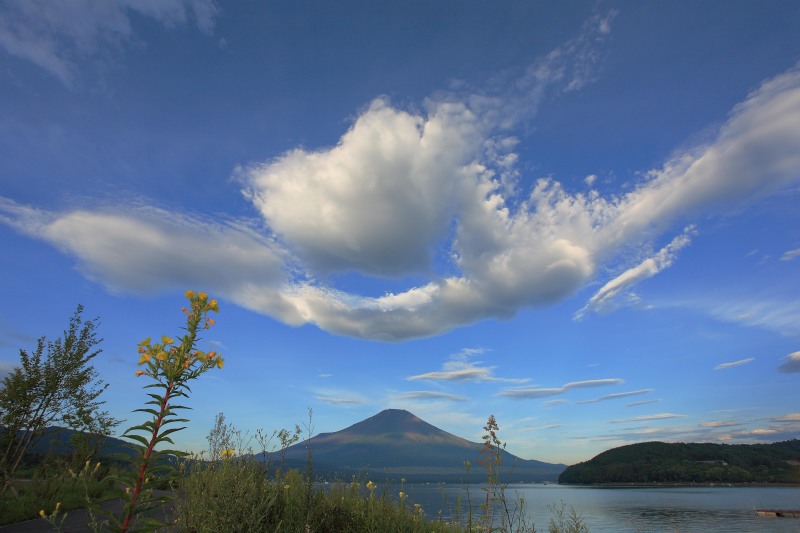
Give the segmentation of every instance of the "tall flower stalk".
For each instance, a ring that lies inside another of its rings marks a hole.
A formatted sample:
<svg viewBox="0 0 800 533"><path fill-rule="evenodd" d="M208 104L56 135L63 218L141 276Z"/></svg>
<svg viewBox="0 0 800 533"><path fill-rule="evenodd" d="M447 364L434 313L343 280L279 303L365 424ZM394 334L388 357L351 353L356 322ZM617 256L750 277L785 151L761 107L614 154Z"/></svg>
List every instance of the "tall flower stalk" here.
<svg viewBox="0 0 800 533"><path fill-rule="evenodd" d="M132 530L136 518L136 528L148 530L165 525L151 517L139 516L162 505L166 498L153 496L153 490L156 485L175 475L175 459L187 455L183 452L159 448L162 443L174 444L170 435L185 428L176 424L187 423L187 419L178 417L176 412L187 407L173 403L177 398L188 397L189 382L212 368L223 368L224 359L215 352L202 352L196 348L199 330L214 326L214 320L208 317L209 312L218 312L218 301L209 298L206 293L189 290L185 294L191 305L182 309L186 317L185 335L176 341L172 338L162 335L160 343L153 343L149 337L138 344L139 365L143 368L135 372L137 377L144 376L154 381L144 387L159 389L159 393L149 393L150 400L145 405L153 406L135 410L150 415L150 420L128 429L123 436L134 441L135 454L133 458L134 470L121 478L124 490L123 498L125 502L121 517L111 517L110 529L125 533Z"/></svg>

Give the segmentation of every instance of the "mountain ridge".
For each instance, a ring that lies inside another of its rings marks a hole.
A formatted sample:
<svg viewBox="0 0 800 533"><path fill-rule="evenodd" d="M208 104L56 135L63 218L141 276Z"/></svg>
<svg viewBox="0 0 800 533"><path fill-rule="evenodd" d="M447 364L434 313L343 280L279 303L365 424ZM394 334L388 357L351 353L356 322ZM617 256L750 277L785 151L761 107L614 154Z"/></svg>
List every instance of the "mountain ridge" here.
<svg viewBox="0 0 800 533"><path fill-rule="evenodd" d="M480 480L479 464L481 444L472 442L440 429L405 410L387 409L337 432L321 433L285 449L271 454L271 461L284 461L287 467L300 467L305 464L310 444L314 470L323 477L341 477L358 473L403 478L409 481L431 481L460 482L469 477ZM504 481L555 481L566 465L545 463L541 461L522 459L502 449L501 454L503 461L502 474ZM472 464L472 473L467 471L466 460Z"/></svg>

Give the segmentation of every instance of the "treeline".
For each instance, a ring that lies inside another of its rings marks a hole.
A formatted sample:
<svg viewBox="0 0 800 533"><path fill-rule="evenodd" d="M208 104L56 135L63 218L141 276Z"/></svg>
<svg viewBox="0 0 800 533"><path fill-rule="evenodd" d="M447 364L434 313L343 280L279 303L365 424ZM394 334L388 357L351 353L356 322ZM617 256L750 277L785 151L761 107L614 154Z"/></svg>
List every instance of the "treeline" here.
<svg viewBox="0 0 800 533"><path fill-rule="evenodd" d="M588 461L570 466L559 476L559 483L568 484L657 483L800 483L800 440L795 439L771 444L734 445L703 443L674 443L652 442L633 444L612 449L602 453Z"/></svg>

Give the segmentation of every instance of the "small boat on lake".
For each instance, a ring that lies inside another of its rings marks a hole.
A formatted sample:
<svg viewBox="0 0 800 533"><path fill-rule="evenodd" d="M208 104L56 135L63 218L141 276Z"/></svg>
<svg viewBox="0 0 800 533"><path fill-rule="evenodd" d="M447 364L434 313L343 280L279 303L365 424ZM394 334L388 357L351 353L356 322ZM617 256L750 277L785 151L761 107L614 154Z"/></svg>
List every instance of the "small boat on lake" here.
<svg viewBox="0 0 800 533"><path fill-rule="evenodd" d="M769 517L792 518L800 518L800 510L780 510L760 509L756 509L755 512L758 516Z"/></svg>

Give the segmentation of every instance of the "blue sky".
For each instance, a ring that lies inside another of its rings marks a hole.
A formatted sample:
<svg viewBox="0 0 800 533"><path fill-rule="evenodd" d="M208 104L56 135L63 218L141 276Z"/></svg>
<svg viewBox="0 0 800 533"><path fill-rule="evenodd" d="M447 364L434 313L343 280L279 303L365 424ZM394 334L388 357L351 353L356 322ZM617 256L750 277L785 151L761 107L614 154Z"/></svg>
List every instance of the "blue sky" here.
<svg viewBox="0 0 800 533"><path fill-rule="evenodd" d="M218 411L242 430L293 428L312 407L315 432L336 431L389 407L404 408L449 432L477 441L488 414L495 414L510 451L524 458L573 464L619 444L651 440L745 443L777 441L800 436L800 133L800 3L780 1L746 2L291 2L215 3L209 0L45 2L0 2L0 295L0 369L7 371L39 335L58 336L78 303L100 319L104 352L95 364L110 387L104 397L111 412L133 423L144 383L134 378L139 339L179 333L184 290L203 289L221 300L218 324L201 342L226 356L226 368L205 375L193 388L191 428L180 434L179 447L200 449Z"/></svg>

